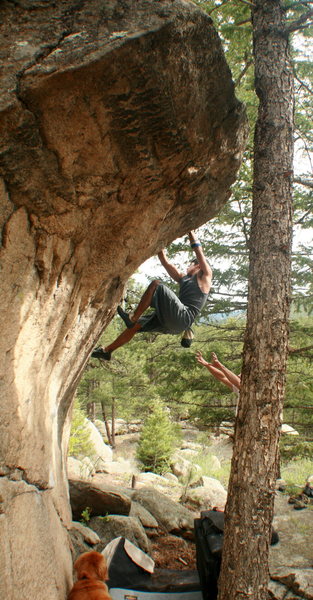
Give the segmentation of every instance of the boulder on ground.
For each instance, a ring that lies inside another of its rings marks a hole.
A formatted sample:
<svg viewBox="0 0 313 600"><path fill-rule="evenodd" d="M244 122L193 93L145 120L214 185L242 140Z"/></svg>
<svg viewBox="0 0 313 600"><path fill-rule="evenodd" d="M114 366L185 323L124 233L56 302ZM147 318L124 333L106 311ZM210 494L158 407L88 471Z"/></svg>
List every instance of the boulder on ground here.
<svg viewBox="0 0 313 600"><path fill-rule="evenodd" d="M179 486L180 484L177 476L172 473L168 472L170 473L164 473L163 476L166 479L171 483L174 485L175 485Z"/></svg>
<svg viewBox="0 0 313 600"><path fill-rule="evenodd" d="M285 585L289 593L282 597L292 600L296 598L309 600L313 600L313 569L300 569L282 566L275 571L271 573L271 579Z"/></svg>
<svg viewBox="0 0 313 600"><path fill-rule="evenodd" d="M138 473L138 469L134 461L120 458L120 459L105 463L102 468L101 472L108 474L112 474L131 475L135 473Z"/></svg>
<svg viewBox="0 0 313 600"><path fill-rule="evenodd" d="M83 511L88 507L92 516L103 516L109 513L115 514L128 515L130 510L131 502L130 498L117 488L111 487L107 487L102 484L95 485L91 482L82 480L70 479L69 483L70 501L72 509L73 519L79 520Z"/></svg>
<svg viewBox="0 0 313 600"><path fill-rule="evenodd" d="M94 423L101 435L103 439L107 441L107 434L105 425L104 421L103 421L99 419L95 419Z"/></svg>
<svg viewBox="0 0 313 600"><path fill-rule="evenodd" d="M303 569L312 568L312 510L294 510L293 505L288 504L288 495L276 491L274 506L274 513L273 526L278 533L280 541L279 544L270 547L269 559L270 571L271 575L284 565L288 568Z"/></svg>
<svg viewBox="0 0 313 600"><path fill-rule="evenodd" d="M294 429L294 428L286 424L282 424L281 427L281 432L282 434L293 435L299 435L299 432Z"/></svg>
<svg viewBox="0 0 313 600"><path fill-rule="evenodd" d="M133 487L136 489L139 489L153 486L154 489L164 494L169 497L174 501L178 501L181 495L182 487L178 480L172 480L165 476L161 476L154 473L149 472L145 473L140 473L135 475L133 483Z"/></svg>
<svg viewBox="0 0 313 600"><path fill-rule="evenodd" d="M120 536L126 538L145 552L149 554L151 547L150 542L141 523L136 517L132 517L117 515L107 515L104 517L93 517L90 521L90 526L99 536L101 541L97 546L97 551L101 552L108 543L115 538Z"/></svg>
<svg viewBox="0 0 313 600"><path fill-rule="evenodd" d="M275 483L275 488L277 491L284 492L286 491L287 484L285 480L281 478L278 478Z"/></svg>
<svg viewBox="0 0 313 600"><path fill-rule="evenodd" d="M184 497L185 501L196 509L200 510L208 510L217 507L220 509L224 509L227 497L227 492L222 485L217 479L211 477L203 476L202 479L203 485L195 488L190 488L186 490Z"/></svg>
<svg viewBox="0 0 313 600"><path fill-rule="evenodd" d="M143 506L153 515L160 525L167 531L182 537L185 537L189 539L193 538L194 522L194 517L193 513L184 507L153 488L142 488L144 489L135 490L132 494L132 500L137 502Z"/></svg>
<svg viewBox="0 0 313 600"><path fill-rule="evenodd" d="M158 529L158 523L154 516L147 510L146 510L144 506L135 501L132 501L129 516L132 517L136 517L141 523L145 528L152 529Z"/></svg>
<svg viewBox="0 0 313 600"><path fill-rule="evenodd" d="M85 542L90 545L93 546L99 543L100 539L96 532L91 529L87 526L82 524L81 522L73 521L72 526L70 531L78 531L83 537Z"/></svg>
<svg viewBox="0 0 313 600"><path fill-rule="evenodd" d="M85 419L84 423L85 427L88 431L90 436L90 440L94 448L95 453L96 457L94 462L96 471L101 471L102 465L113 460L113 451L109 446L104 443L103 438L100 432L93 422L87 419Z"/></svg>
<svg viewBox="0 0 313 600"><path fill-rule="evenodd" d="M174 454L171 463L171 467L174 474L179 478L185 482L189 480L193 483L199 482L201 478L202 474L202 470L200 466L192 462L180 454L180 450Z"/></svg>
<svg viewBox="0 0 313 600"><path fill-rule="evenodd" d="M69 479L87 479L87 480L91 478L95 472L95 468L91 460L87 457L85 457L81 460L75 457L69 456L67 460L67 471Z"/></svg>
<svg viewBox="0 0 313 600"><path fill-rule="evenodd" d="M193 442L186 440L182 440L180 450L188 450L195 451L199 454L201 453L203 449L203 445L198 443Z"/></svg>
<svg viewBox="0 0 313 600"><path fill-rule="evenodd" d="M307 478L304 489L303 490L303 494L307 495L308 497L313 498L313 475L312 475Z"/></svg>
<svg viewBox="0 0 313 600"><path fill-rule="evenodd" d="M76 528L69 529L70 546L72 555L72 561L74 562L79 555L86 552L90 552L91 550L95 550L97 546L92 546L86 542L83 534Z"/></svg>

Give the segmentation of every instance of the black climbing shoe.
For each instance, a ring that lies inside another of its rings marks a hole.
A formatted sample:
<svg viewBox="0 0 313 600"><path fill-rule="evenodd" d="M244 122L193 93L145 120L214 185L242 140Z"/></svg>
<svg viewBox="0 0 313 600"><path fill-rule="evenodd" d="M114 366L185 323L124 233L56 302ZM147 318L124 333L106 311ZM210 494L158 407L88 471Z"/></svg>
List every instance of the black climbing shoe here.
<svg viewBox="0 0 313 600"><path fill-rule="evenodd" d="M119 315L122 319L127 327L127 328L131 328L137 323L132 321L131 321L128 314L119 306L117 307L117 311Z"/></svg>
<svg viewBox="0 0 313 600"><path fill-rule="evenodd" d="M91 353L91 357L93 358L97 358L101 360L105 360L107 361L111 360L111 352L107 351L105 351L102 347L98 347Z"/></svg>

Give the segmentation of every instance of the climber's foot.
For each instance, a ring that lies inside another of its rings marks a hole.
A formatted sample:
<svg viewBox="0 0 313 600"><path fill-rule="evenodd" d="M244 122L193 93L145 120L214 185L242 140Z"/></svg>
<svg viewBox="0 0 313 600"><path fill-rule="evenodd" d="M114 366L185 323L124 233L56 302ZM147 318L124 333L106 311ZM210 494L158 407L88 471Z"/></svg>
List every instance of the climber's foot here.
<svg viewBox="0 0 313 600"><path fill-rule="evenodd" d="M211 362L213 366L218 367L219 365L219 361L217 356L213 351L211 354Z"/></svg>
<svg viewBox="0 0 313 600"><path fill-rule="evenodd" d="M101 360L105 360L107 361L111 360L111 352L107 351L105 351L102 347L98 347L91 353L91 357L93 358L97 358Z"/></svg>
<svg viewBox="0 0 313 600"><path fill-rule="evenodd" d="M129 314L124 311L119 305L117 308L117 311L119 315L122 319L127 327L128 328L132 328L136 323L136 321L132 321L129 316Z"/></svg>

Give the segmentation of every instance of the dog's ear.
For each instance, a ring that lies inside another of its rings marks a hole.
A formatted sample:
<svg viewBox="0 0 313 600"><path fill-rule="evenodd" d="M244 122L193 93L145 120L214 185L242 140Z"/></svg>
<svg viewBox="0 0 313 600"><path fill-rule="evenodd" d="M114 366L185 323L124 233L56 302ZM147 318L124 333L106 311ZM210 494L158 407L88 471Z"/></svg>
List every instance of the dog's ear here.
<svg viewBox="0 0 313 600"><path fill-rule="evenodd" d="M101 560L99 556L99 561L97 566L97 570L99 575L99 579L103 580L104 581L108 580L108 572L107 563L105 557L101 554L100 553L101 558Z"/></svg>

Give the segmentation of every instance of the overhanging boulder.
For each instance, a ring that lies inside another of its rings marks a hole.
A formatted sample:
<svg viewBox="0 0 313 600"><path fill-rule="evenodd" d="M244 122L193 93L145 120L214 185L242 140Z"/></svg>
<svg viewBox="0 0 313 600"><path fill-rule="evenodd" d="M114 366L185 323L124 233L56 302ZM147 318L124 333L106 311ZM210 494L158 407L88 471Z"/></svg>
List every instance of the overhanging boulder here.
<svg viewBox="0 0 313 600"><path fill-rule="evenodd" d="M0 98L1 218L1 384L0 425L2 526L6 541L0 560L0 597L9 598L22 595L37 600L44 593L52 600L63 599L72 581L69 546L64 543L71 520L69 507L65 459L68 434L68 416L73 394L92 347L111 318L128 277L145 260L180 235L212 218L227 199L240 162L246 135L246 121L241 104L236 100L230 73L211 20L190 2L181 0L91 0L85 3L72 0L13 0L0 3L2 78ZM33 531L31 548L22 555L18 551L16 523L22 519L20 489L29 487L28 529ZM53 555L58 569L51 578ZM45 523L44 534L37 523Z"/></svg>

